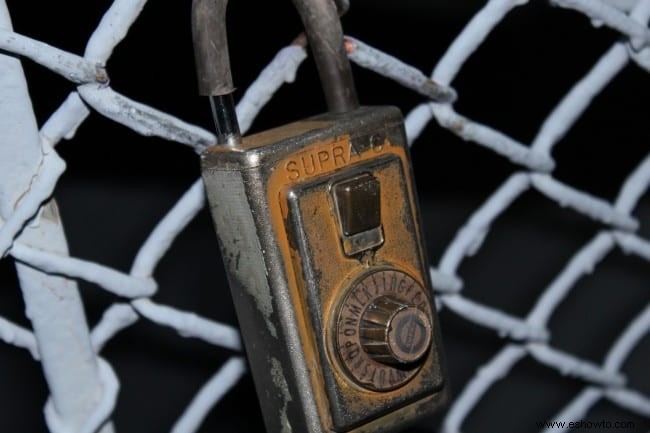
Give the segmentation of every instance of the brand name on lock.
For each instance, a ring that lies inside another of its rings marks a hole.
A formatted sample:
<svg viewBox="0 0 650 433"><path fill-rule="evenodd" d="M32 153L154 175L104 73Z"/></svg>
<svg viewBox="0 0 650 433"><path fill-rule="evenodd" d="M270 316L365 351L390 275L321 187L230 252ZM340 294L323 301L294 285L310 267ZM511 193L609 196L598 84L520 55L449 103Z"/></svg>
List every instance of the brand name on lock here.
<svg viewBox="0 0 650 433"><path fill-rule="evenodd" d="M348 165L362 158L363 153L369 151L375 154L383 152L387 146L383 139L379 140L371 140L370 144L366 149L358 150L350 139L345 140L337 141L323 144L297 155L293 158L288 160L284 165L286 173L287 179L293 181L314 176L319 174L328 172Z"/></svg>

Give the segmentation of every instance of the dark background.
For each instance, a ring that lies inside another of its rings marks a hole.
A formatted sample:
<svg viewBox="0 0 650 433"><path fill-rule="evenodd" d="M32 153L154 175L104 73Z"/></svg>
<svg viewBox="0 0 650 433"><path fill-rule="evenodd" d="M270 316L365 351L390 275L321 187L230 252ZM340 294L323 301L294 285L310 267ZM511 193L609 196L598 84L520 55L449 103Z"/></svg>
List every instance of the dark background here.
<svg viewBox="0 0 650 433"><path fill-rule="evenodd" d="M198 157L188 148L156 138L141 137L93 112L71 142L63 142L56 148L69 164L56 193L73 255L128 271L137 250L156 223L199 175ZM459 94L456 111L529 144L552 107L618 38L618 34L606 28L593 29L588 19L575 12L550 7L546 2L533 2L512 12L465 65L454 84ZM571 210L563 209L536 192L528 192L497 220L479 253L461 264L466 297L523 317L568 259L602 227ZM117 371L122 386L114 418L118 433L168 431L196 391L233 354L142 320L110 342L102 353ZM207 102L197 95L190 32L190 1L151 1L107 64L112 86L118 92L211 130L212 126ZM647 73L631 65L602 93L554 151L557 179L611 201L625 178L647 152L649 87ZM414 171L419 189L430 260L435 263L468 217L508 175L520 169L502 157L453 135L432 121L413 148ZM600 364L611 343L648 302L648 263L615 250L591 275L581 280L551 319L552 345ZM482 2L355 0L343 23L347 33L396 56L428 73ZM180 236L156 270L160 288L155 300L226 322L236 323L209 216L203 211ZM585 386L581 381L568 378L527 358L492 388L464 424L464 432L494 431L509 432L536 431L535 422L549 419ZM233 1L229 8L229 32L233 75L240 95L275 54L301 31L300 21L288 0L281 2ZM16 31L80 55L109 2L33 2L8 0ZM48 393L39 366L26 352L5 346L0 353L0 432L45 432L42 411ZM445 310L440 316L453 394L458 395L480 365L489 360L508 341ZM313 64L310 59L301 66L296 83L282 87L253 125L252 133L326 110ZM212 411L200 431L243 432L264 431L250 376L246 376ZM24 62L37 119L41 125L75 87L42 67ZM354 66L361 103L397 105L406 113L424 99L388 80ZM0 261L0 314L28 327L11 259ZM648 336L623 366L631 387L650 394ZM90 324L96 323L104 309L116 298L83 281L80 285ZM602 401L589 414L587 420L635 421L638 433L650 428L650 422ZM646 198L635 212L647 237L650 204ZM435 431L441 416L423 421L411 432Z"/></svg>

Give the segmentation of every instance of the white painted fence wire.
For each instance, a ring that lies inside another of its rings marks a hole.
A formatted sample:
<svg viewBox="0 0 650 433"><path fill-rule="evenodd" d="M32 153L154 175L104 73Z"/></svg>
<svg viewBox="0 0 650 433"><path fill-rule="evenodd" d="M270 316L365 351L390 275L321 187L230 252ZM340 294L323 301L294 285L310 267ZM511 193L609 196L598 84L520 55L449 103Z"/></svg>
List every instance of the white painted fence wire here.
<svg viewBox="0 0 650 433"><path fill-rule="evenodd" d="M460 432L464 421L494 383L506 377L517 363L526 357L584 381L585 389L555 415L557 420L581 419L601 398L640 416L650 417L650 397L634 389L620 369L629 354L650 331L650 305L629 323L600 365L555 348L548 327L549 318L583 275L591 272L615 248L650 261L650 242L636 234L640 224L632 215L635 205L650 185L650 154L629 175L613 204L554 179L551 151L587 108L594 97L631 61L650 72L650 1L551 0L552 4L583 13L596 25L606 25L620 32L623 39L613 45L549 114L530 147L500 131L456 113L452 104L459 96L450 86L465 62L512 9L526 4L527 0L490 0L468 23L436 65L431 77L387 54L351 38L346 43L351 60L433 100L415 107L405 119L409 140L412 144L432 119L462 138L490 149L521 167L521 171L508 178L467 221L431 272L438 305L509 338L500 353L480 368L451 406L442 427L445 433ZM0 337L4 342L26 349L41 362L52 394L45 407L46 422L52 433L113 432L110 417L118 397L119 382L109 363L98 354L116 333L143 318L214 345L240 350L239 334L235 328L149 300L157 291L154 269L175 238L205 204L202 182L196 181L154 229L137 254L129 275L93 262L69 256L56 205L51 196L66 165L53 148L62 138L70 139L92 110L143 135L153 135L190 146L198 152L215 141L212 133L122 95L111 89L105 64L140 13L147 0L115 0L92 35L82 57L13 32L5 0L0 3L0 50L34 61L78 85L38 131L20 62L15 58L0 53L0 255L14 257L23 295L33 327L31 331L0 317ZM495 220L520 196L531 189L605 226L581 248L551 282L526 317L520 318L462 296L463 281L456 271L466 256L476 254ZM284 82L292 82L307 52L298 45L282 48L247 91L237 107L244 131ZM202 388L170 431L177 433L195 432L208 412L245 372L244 359L234 356ZM109 308L93 330L88 330L75 279L88 280L131 302L118 302Z"/></svg>

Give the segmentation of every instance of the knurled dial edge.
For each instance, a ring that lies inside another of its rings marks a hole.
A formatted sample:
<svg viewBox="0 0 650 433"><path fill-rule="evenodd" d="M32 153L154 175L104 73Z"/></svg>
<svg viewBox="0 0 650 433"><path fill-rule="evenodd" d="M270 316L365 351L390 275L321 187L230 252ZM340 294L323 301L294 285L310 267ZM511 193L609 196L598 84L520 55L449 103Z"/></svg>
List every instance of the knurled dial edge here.
<svg viewBox="0 0 650 433"><path fill-rule="evenodd" d="M348 377L362 387L375 391L388 391L404 385L415 376L421 367L431 346L432 332L432 314L430 302L425 290L416 280L406 273L396 269L381 269L365 273L350 286L339 308L335 332L335 349Z"/></svg>

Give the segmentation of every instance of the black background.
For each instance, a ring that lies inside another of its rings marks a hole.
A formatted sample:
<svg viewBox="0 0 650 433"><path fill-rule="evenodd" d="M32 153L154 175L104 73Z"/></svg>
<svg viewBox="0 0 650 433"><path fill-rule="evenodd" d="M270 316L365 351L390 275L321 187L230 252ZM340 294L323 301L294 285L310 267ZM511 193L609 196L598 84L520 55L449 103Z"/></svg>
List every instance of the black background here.
<svg viewBox="0 0 650 433"><path fill-rule="evenodd" d="M136 251L156 223L199 175L198 159L191 149L159 139L141 137L93 112L71 142L62 142L57 149L69 164L56 193L72 254L128 271ZM528 144L553 106L619 37L607 28L594 29L583 15L535 2L513 11L466 64L453 84L459 94L456 111L502 131ZM557 205L535 192L528 192L497 220L479 253L460 266L467 297L519 316L524 315L569 258L603 226ZM118 432L166 432L198 389L232 353L183 337L143 319L110 342L103 352L118 373L122 386L114 418ZM649 88L647 73L631 65L613 81L554 150L555 178L612 201L626 176L647 153ZM207 128L212 128L207 101L197 96L190 32L190 1L151 1L107 64L112 86L118 92ZM430 258L434 264L469 216L509 174L521 169L490 151L456 137L432 121L412 150ZM648 303L648 263L616 250L590 275L581 280L551 318L552 345L598 363L627 324ZM429 73L453 39L484 2L355 0L343 22L346 32ZM204 212L183 232L155 271L160 288L155 300L229 323L236 323L209 216ZM585 386L527 358L492 388L464 424L464 431L536 432L535 422L549 419ZM233 1L229 8L229 32L233 75L240 95L275 54L301 31L300 20L289 2ZM110 2L31 2L8 0L16 31L80 55L86 42ZM0 432L45 432L42 408L48 393L38 364L25 352L5 346L0 354ZM469 378L508 341L445 310L440 314L453 394L458 395ZM300 68L296 82L281 88L253 125L254 132L326 110L313 64L310 59ZM248 375L209 415L200 431L245 432L264 431L251 379ZM26 60L24 64L38 122L42 124L74 87L60 77ZM355 66L354 71L362 104L396 104L406 113L424 99L392 82ZM0 261L0 314L28 327L11 259ZM650 351L648 336L623 366L631 386L646 394L650 393L650 375L646 374ZM80 283L90 324L96 323L105 307L117 300L94 285ZM650 427L648 421L603 402L590 411L587 420L635 421L638 433ZM641 233L647 236L650 207L646 198L634 213L641 222ZM441 416L422 421L412 432L435 431Z"/></svg>

